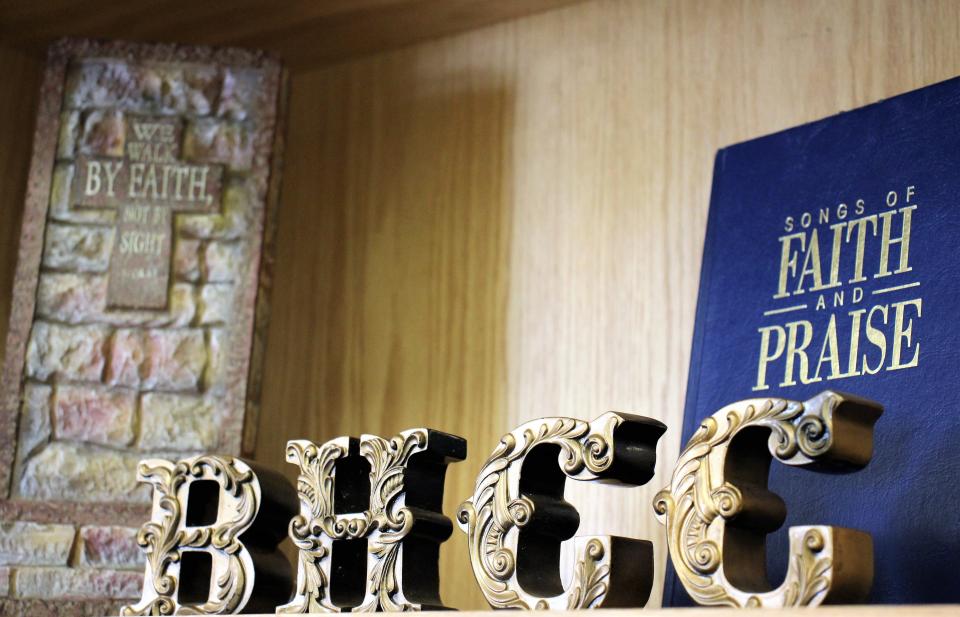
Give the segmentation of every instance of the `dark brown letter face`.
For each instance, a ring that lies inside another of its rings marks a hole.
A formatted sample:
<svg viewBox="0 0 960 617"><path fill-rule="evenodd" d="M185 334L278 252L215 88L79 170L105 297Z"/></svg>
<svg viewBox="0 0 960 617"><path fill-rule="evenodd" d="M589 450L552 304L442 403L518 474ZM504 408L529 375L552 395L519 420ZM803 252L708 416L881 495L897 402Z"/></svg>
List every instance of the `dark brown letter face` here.
<svg viewBox="0 0 960 617"><path fill-rule="evenodd" d="M287 461L299 466L300 514L290 522L290 537L299 549L296 594L290 603L277 607L277 613L422 610L443 608L439 596L438 549L452 532L452 522L441 513L446 465L466 458L466 441L459 437L425 428L405 430L389 440L373 435L336 438L320 445L303 439L287 442Z"/></svg>
<svg viewBox="0 0 960 617"><path fill-rule="evenodd" d="M137 538L147 557L143 594L139 603L122 608L122 615L170 615L176 613L223 614L272 611L277 604L288 599L292 590L291 565L277 548L284 535L282 525L296 513L296 492L281 475L229 456L204 455L173 462L157 459L142 460L138 467L138 479L153 486L153 513L150 521L141 528Z"/></svg>
<svg viewBox="0 0 960 617"><path fill-rule="evenodd" d="M653 579L653 548L649 541L610 536L579 536L574 539L576 565L569 588L563 588L559 568L561 542L574 536L580 520L576 509L563 499L565 479L643 485L653 477L656 459L656 443L667 428L658 421L635 415L607 413L590 423L572 418L545 418L523 424L504 436L478 475L474 496L461 505L458 517L461 529L467 533L471 564L476 579L489 604L495 608L544 609L566 609L643 606L648 599Z"/></svg>
<svg viewBox="0 0 960 617"><path fill-rule="evenodd" d="M667 529L669 553L678 578L698 604L740 607L783 607L855 602L865 599L873 579L872 537L862 531L830 526L806 526L789 528L789 565L784 583L774 590L768 582L765 563L765 535L781 527L787 514L784 502L766 488L771 456L784 464L834 471L851 471L864 467L872 457L873 427L883 410L877 403L827 391L803 403L779 399L754 399L737 402L705 419L679 458L670 486L659 492L653 506Z"/></svg>

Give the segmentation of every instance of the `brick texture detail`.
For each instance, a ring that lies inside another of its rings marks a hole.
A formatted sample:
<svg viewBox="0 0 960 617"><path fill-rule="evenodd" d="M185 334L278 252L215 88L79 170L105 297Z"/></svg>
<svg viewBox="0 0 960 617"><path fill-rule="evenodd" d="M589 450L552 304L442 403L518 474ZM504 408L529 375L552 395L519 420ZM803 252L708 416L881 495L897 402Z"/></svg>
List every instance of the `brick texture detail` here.
<svg viewBox="0 0 960 617"><path fill-rule="evenodd" d="M178 450L182 451L199 450L212 451L217 449L218 433L214 401L200 396L160 393L144 394L141 400L141 436L139 445L142 450Z"/></svg>
<svg viewBox="0 0 960 617"><path fill-rule="evenodd" d="M62 501L67 497L76 502L134 502L147 503L149 498L148 488L136 482L136 465L142 457L142 453L131 451L120 451L91 445L54 441L41 448L37 454L29 458L23 466L19 483L14 486L15 496L31 500Z"/></svg>
<svg viewBox="0 0 960 617"><path fill-rule="evenodd" d="M80 557L80 565L84 567L143 570L143 554L136 542L137 528L110 526L85 526L80 529L81 550Z"/></svg>
<svg viewBox="0 0 960 617"><path fill-rule="evenodd" d="M38 567L28 566L17 568L14 572L14 596L20 598L44 598L53 597L65 599L84 599L99 600L105 598L137 598L142 588L143 574L138 572L95 569Z"/></svg>
<svg viewBox="0 0 960 617"><path fill-rule="evenodd" d="M121 390L108 390L99 386L89 386L63 385L56 388L54 408L54 434L58 439L88 442L112 446L123 447L129 445L133 437L133 418L136 402L134 393Z"/></svg>
<svg viewBox="0 0 960 617"><path fill-rule="evenodd" d="M25 564L43 566L67 566L75 535L75 529L72 525L49 524L40 524L28 522L0 523L0 565Z"/></svg>
<svg viewBox="0 0 960 617"><path fill-rule="evenodd" d="M7 617L61 617L65 616L76 617L102 617L106 615L118 615L120 609L126 602L118 600L83 600L6 598L0 597L0 615Z"/></svg>

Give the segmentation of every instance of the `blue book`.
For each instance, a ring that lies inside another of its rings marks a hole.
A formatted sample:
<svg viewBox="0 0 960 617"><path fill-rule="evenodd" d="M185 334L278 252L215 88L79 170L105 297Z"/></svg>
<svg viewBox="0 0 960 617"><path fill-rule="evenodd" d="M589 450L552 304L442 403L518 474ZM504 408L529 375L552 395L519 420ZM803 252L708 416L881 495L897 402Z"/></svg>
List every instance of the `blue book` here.
<svg viewBox="0 0 960 617"><path fill-rule="evenodd" d="M808 524L834 525L867 531L874 538L875 576L869 602L894 604L960 602L960 278L960 82L957 78L782 132L724 148L717 153L702 267L682 435L684 445L705 417L738 400L768 396L803 401L826 389L845 392L879 402L885 409L874 429L874 457L864 469L848 474L828 475L772 462L769 487L787 502L787 523L767 539L767 572L775 588L787 571L787 527ZM664 606L685 606L692 602L668 566Z"/></svg>

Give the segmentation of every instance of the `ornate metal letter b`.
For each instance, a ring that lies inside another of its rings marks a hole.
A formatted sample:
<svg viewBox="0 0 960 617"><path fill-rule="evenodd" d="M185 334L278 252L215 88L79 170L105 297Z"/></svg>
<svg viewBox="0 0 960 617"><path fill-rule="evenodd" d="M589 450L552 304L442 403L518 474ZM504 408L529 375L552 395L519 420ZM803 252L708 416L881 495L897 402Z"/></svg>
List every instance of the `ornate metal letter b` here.
<svg viewBox="0 0 960 617"><path fill-rule="evenodd" d="M256 467L230 456L203 455L174 462L158 459L142 460L138 467L138 479L153 485L153 511L151 519L140 530L137 540L147 557L143 593L139 603L121 608L122 615L220 614L272 611L278 603L288 599L292 588L291 565L277 547L283 536L282 527L276 522L288 520L296 511L296 494L289 482L278 473Z"/></svg>

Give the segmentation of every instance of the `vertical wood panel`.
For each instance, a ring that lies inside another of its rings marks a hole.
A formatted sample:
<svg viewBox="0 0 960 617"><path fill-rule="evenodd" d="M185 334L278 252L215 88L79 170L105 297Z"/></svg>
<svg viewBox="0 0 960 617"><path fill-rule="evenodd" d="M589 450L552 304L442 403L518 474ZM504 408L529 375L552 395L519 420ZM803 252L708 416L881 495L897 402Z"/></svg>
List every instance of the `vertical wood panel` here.
<svg viewBox="0 0 960 617"><path fill-rule="evenodd" d="M279 465L286 438L326 439L343 433L380 432L427 424L469 437L470 458L448 472L447 515L471 492L473 477L501 434L522 421L549 414L592 418L609 409L642 413L667 421L658 477L641 490L567 485L582 514L581 533L610 532L656 540L661 573L665 550L649 504L679 452L679 431L714 153L719 147L814 119L956 75L960 70L960 5L949 2L663 2L599 0L450 38L294 76L289 140L260 446L263 459ZM443 551L443 599L459 609L484 606L469 572L462 534L458 530Z"/></svg>
<svg viewBox="0 0 960 617"><path fill-rule="evenodd" d="M268 340L258 456L295 477L295 468L282 463L285 440L304 437L319 442L344 434L376 433L387 436L413 426L426 426L473 438L470 448L489 443L502 426L505 380L505 315L510 231L509 210L513 97L503 76L461 63L420 65L415 51L294 78L287 162L278 228L274 301ZM445 506L450 513L468 490L470 474L462 468L477 461L474 453L469 462L453 465ZM467 543L458 535L444 553L445 571L468 577L462 558ZM457 593L447 593L447 600L455 603ZM424 71L431 71L435 78L423 80ZM482 600L473 590L473 606Z"/></svg>
<svg viewBox="0 0 960 617"><path fill-rule="evenodd" d="M4 355L20 229L20 224L35 123L36 105L41 79L42 64L38 59L0 45L0 69L2 73L0 89L0 358Z"/></svg>
<svg viewBox="0 0 960 617"><path fill-rule="evenodd" d="M672 425L661 451L661 474L648 488L627 490L579 486L570 491L582 514L581 530L660 538L648 505L675 460L714 151L721 147L960 74L960 5L950 1L664 2L597 0L554 12L294 76L273 304L257 457L294 475L282 461L286 439L394 431L424 423L469 437L470 458L450 469L445 507L449 516L471 489L474 475L500 435L520 421L554 413L590 418L608 409L646 413ZM39 61L0 47L5 86L0 89L0 293L9 294L39 75ZM483 605L469 572L462 535L457 530L443 552L444 600L461 609ZM0 330L6 331L8 294L0 309ZM658 541L658 558L662 568L665 547Z"/></svg>
<svg viewBox="0 0 960 617"><path fill-rule="evenodd" d="M121 2L117 0L34 0L0 2L0 39L8 46L39 53L54 39L65 36L102 39L119 39L148 42L161 41L222 46L227 45L269 50L283 57L288 66L300 69L396 48L560 7L580 0L287 0L281 2L266 0L140 0L136 2Z"/></svg>

